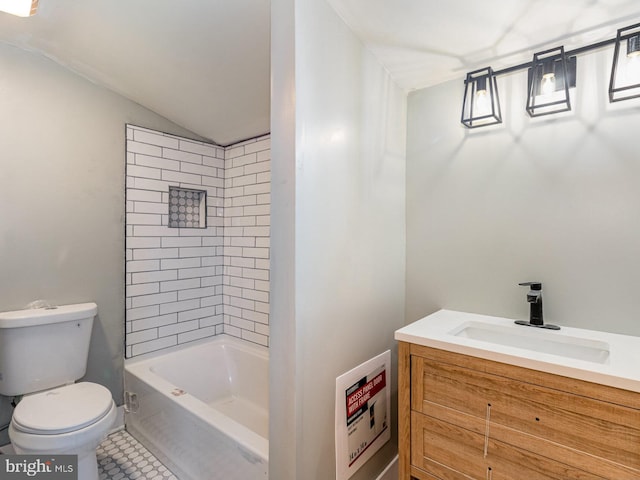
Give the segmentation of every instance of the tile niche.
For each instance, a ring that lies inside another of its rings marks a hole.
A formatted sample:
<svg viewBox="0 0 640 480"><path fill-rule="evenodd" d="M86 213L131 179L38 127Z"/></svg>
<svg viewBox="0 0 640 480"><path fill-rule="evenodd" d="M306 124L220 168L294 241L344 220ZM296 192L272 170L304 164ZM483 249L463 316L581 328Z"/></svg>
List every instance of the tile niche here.
<svg viewBox="0 0 640 480"><path fill-rule="evenodd" d="M169 186L168 224L169 228L206 228L206 191L188 189L179 187Z"/></svg>

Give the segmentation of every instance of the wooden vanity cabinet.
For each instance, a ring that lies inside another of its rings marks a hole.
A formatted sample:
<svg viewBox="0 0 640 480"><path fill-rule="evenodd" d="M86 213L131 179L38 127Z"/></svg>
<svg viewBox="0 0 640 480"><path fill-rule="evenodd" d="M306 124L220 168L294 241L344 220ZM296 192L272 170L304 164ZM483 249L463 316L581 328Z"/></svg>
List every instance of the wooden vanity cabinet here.
<svg viewBox="0 0 640 480"><path fill-rule="evenodd" d="M409 343L399 341L399 480L604 480L640 480L640 394L575 379Z"/></svg>

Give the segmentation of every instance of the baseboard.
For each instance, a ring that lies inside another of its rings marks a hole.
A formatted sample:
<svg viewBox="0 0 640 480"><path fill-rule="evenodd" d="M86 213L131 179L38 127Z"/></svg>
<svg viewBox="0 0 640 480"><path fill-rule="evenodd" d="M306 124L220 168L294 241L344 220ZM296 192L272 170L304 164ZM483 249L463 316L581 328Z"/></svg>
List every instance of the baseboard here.
<svg viewBox="0 0 640 480"><path fill-rule="evenodd" d="M7 445L0 446L0 454L3 454L10 455L15 453L11 444L5 444Z"/></svg>
<svg viewBox="0 0 640 480"><path fill-rule="evenodd" d="M376 480L398 480L398 455L396 455L393 460L389 463L385 469L381 474Z"/></svg>

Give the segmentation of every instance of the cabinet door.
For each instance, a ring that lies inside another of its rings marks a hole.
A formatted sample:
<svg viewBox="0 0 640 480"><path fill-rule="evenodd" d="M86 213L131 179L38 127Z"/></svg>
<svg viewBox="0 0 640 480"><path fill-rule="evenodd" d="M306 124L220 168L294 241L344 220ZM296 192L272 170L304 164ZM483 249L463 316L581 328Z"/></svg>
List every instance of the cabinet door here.
<svg viewBox="0 0 640 480"><path fill-rule="evenodd" d="M423 471L443 480L560 480L603 480L604 477L561 463L535 453L491 438L471 430L425 415L412 412L412 448L411 463Z"/></svg>
<svg viewBox="0 0 640 480"><path fill-rule="evenodd" d="M483 419L488 415L487 409L490 404L490 419L492 423L508 427L522 433L545 439L563 446L634 469L636 478L640 478L640 410L595 399L493 373L487 369L483 371L421 357L413 356L412 371L414 385L412 403L414 410L433 415L438 406L444 406ZM556 449L557 459L564 461L565 453ZM520 371L514 366L514 377Z"/></svg>

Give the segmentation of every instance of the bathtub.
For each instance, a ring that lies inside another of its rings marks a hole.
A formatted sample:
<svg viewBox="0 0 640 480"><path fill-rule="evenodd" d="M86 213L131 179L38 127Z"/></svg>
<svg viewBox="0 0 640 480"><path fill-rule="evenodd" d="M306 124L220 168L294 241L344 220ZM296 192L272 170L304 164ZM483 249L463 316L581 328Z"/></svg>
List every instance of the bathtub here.
<svg viewBox="0 0 640 480"><path fill-rule="evenodd" d="M125 428L165 464L181 480L250 480L268 478L268 350L264 347L248 343L226 335L220 335L209 339L125 360Z"/></svg>

